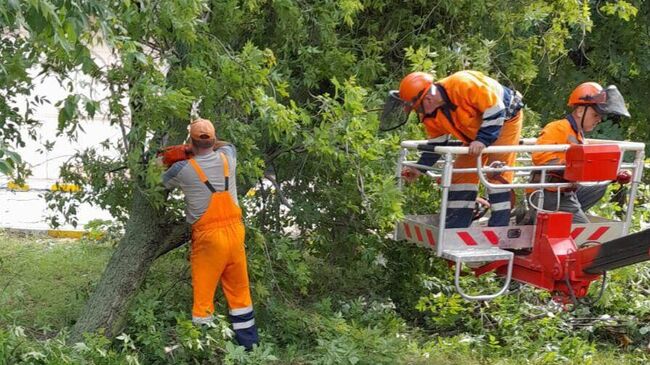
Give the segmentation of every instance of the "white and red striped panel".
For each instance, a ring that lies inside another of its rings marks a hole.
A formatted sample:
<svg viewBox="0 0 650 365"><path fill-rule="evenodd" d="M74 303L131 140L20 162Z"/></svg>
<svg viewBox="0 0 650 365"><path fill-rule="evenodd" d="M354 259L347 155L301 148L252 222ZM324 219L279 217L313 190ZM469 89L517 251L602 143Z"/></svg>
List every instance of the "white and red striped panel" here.
<svg viewBox="0 0 650 365"><path fill-rule="evenodd" d="M499 242L499 238L495 231L487 229L488 230L483 230L479 233L474 231L474 236L468 231L459 231L455 232L464 244L468 246L477 246L479 241L474 237L478 234L481 240L483 238L488 241L491 245L498 246ZM480 237L481 234L484 237Z"/></svg>
<svg viewBox="0 0 650 365"><path fill-rule="evenodd" d="M509 248L524 248L532 246L532 226L524 227L515 226L501 227L486 227L474 226L474 227L455 229L447 229L445 233L445 248L479 247L486 248L492 247Z"/></svg>
<svg viewBox="0 0 650 365"><path fill-rule="evenodd" d="M595 241L596 242L603 243L618 237L622 234L623 222L607 222L605 223L592 223L576 225L572 226L571 236L579 246L582 243Z"/></svg>
<svg viewBox="0 0 650 365"><path fill-rule="evenodd" d="M402 225L404 236L407 240L411 241L430 248L435 248L436 240L435 242L437 232L434 232L433 227L424 227L419 224L407 221L403 221Z"/></svg>
<svg viewBox="0 0 650 365"><path fill-rule="evenodd" d="M494 247L520 249L532 247L534 236L534 226L487 227L476 226L458 229L446 229L444 245L445 249L461 249L465 247ZM577 225L573 225L571 235L578 245L589 241L606 242L619 236L622 231L622 222L602 222ZM400 223L399 229L400 233L399 239L405 239L431 249L436 247L438 232L438 227L407 219Z"/></svg>
<svg viewBox="0 0 650 365"><path fill-rule="evenodd" d="M494 229L485 229L478 227L474 227L464 230L452 229L448 229L445 236L445 247L450 248L454 247L483 246L492 247L500 245L499 234L505 234ZM435 248L438 231L437 227L406 220L401 223L401 227L402 238L407 240L429 248Z"/></svg>

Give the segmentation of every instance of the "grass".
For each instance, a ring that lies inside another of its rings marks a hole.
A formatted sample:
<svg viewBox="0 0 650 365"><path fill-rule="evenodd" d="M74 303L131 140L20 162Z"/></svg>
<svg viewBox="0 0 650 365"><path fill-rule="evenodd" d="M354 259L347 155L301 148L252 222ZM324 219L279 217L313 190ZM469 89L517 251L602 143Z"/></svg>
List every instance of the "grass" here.
<svg viewBox="0 0 650 365"><path fill-rule="evenodd" d="M29 328L56 331L72 325L92 291L113 251L112 245L88 240L60 239L27 235L8 234L0 231L0 327L10 324L17 324ZM184 296L189 297L191 289L187 282L187 264L182 256L178 254L168 256L156 262L147 280L146 288L142 291L141 295L182 290Z"/></svg>
<svg viewBox="0 0 650 365"><path fill-rule="evenodd" d="M23 237L0 233L0 309L0 324L17 323L27 327L56 330L70 325L79 312L92 289L93 284L100 275L111 253L111 247L86 242L67 239L40 238L32 236Z"/></svg>
<svg viewBox="0 0 650 365"><path fill-rule="evenodd" d="M612 346L602 346L590 356L576 358L590 360L586 362L563 359L542 348L531 350L532 343L526 345L528 352L536 358L524 359L517 348L497 355L486 355L487 348L478 349L466 342L464 335L433 337L414 327L399 324L394 314L378 315L367 312L368 308L362 306L341 315L335 304L332 309L302 306L287 306L280 301L270 300L256 302L263 339L282 364L339 363L322 359L346 359L347 354L363 361L364 351L372 351L381 358L384 351L391 352L391 363L418 364L483 364L487 363L508 364L549 364L582 363L607 365L642 364L647 357L637 352L618 351ZM113 250L111 245L91 241L19 236L0 232L0 363L2 363L3 339L17 326L23 327L34 348L49 349L55 348L43 341L57 336L60 330L72 325L99 278ZM183 334L181 322L190 317L191 293L186 250L178 250L156 262L132 307L126 332L137 339L138 353L152 354ZM315 327L320 329L308 335L319 338L319 344L308 345L300 339ZM110 364L120 364L129 356L119 353ZM168 363L163 353L155 363ZM224 314L225 309L223 303L219 303L217 311ZM83 356L72 349L68 356ZM193 355L187 355L188 363L194 363ZM113 346L120 347L120 342L113 341ZM147 354L149 361L157 357ZM618 276L629 274L625 269ZM200 364L212 362L196 361Z"/></svg>

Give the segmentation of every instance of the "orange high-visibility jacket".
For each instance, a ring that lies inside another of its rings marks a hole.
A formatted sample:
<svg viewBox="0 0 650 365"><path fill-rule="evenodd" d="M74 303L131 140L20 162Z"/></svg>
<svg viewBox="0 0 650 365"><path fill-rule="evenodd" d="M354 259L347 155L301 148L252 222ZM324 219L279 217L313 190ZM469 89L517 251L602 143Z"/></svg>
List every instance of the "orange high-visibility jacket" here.
<svg viewBox="0 0 650 365"><path fill-rule="evenodd" d="M577 124L571 115L567 115L565 119L557 120L547 124L542 130L536 142L537 145L548 144L584 144L584 136L582 132L578 130ZM531 154L534 165L563 165L566 161L565 152L536 152Z"/></svg>
<svg viewBox="0 0 650 365"><path fill-rule="evenodd" d="M429 138L436 138L450 134L467 144L476 140L481 142L487 146L491 145L498 137L504 122L514 116L520 108L516 99L514 91L502 85L495 80L477 71L460 71L440 80L434 84L436 91L440 92L445 104L435 112L433 116L420 115Z"/></svg>

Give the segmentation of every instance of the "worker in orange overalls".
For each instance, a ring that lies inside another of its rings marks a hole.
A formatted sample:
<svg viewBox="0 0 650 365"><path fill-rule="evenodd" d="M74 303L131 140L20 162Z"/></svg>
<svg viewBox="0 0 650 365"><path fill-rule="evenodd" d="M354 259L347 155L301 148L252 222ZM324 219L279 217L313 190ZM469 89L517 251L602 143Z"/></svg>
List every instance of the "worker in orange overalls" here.
<svg viewBox="0 0 650 365"><path fill-rule="evenodd" d="M561 144L586 144L584 134L592 131L606 117L630 117L622 96L616 87L612 85L605 89L600 85L594 82L585 82L576 87L569 96L568 105L573 110L565 118L548 123L542 130L536 142L538 145ZM576 188L564 189L560 192L547 190L544 196L543 210L558 210L573 213L573 223L589 223L585 212L602 198L607 189L607 185L583 186L579 184ZM565 152L537 152L532 154L533 164L538 166L549 165L564 165L566 161ZM547 176L546 182L564 182L562 171L551 171ZM626 171L620 171L616 181L623 184L630 181L630 174ZM540 182L541 172L534 172L531 178L531 182Z"/></svg>
<svg viewBox="0 0 650 365"><path fill-rule="evenodd" d="M401 80L398 94L392 91L385 108L382 122L401 108L407 113L416 111L425 129L431 145L445 145L452 135L469 147L469 155L458 155L454 163L454 168L467 168L476 167L476 157L486 146L503 145L515 145L519 143L523 119L521 95L491 78L477 71L460 71L435 82L432 75L421 72L412 72ZM446 224L447 228L457 228L470 226L478 191L478 176L474 173L453 173L452 184L450 188ZM511 207L511 193L509 189L488 190L491 214L488 224L492 226L508 226ZM483 155L483 165L499 161L509 166L514 166L516 155L513 153ZM431 166L439 159L440 155L427 152L423 152L418 164ZM402 173L408 183L423 173L418 169L406 167ZM512 182L514 175L511 171L488 179L494 183ZM402 124L407 121L404 117Z"/></svg>
<svg viewBox="0 0 650 365"><path fill-rule="evenodd" d="M175 163L163 174L163 182L167 188L180 187L185 197L187 221L192 224L191 262L193 297L192 322L199 325L212 323L214 310L214 296L218 282L221 280L223 291L229 306L229 315L237 342L249 350L258 342L258 338L249 286L244 239L245 233L241 210L238 205L235 177L236 173L236 151L234 145L217 140L214 126L209 120L197 119L190 124L189 129L193 157Z"/></svg>

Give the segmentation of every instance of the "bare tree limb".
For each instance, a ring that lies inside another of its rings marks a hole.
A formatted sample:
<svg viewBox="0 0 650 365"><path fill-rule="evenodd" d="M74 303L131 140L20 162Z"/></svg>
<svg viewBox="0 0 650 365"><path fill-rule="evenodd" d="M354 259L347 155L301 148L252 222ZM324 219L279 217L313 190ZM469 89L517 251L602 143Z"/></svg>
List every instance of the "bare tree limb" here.
<svg viewBox="0 0 650 365"><path fill-rule="evenodd" d="M264 177L273 184L277 193L281 203L291 209L292 205L289 201L288 201L282 192L280 184L277 181L275 177L269 172L265 172Z"/></svg>

